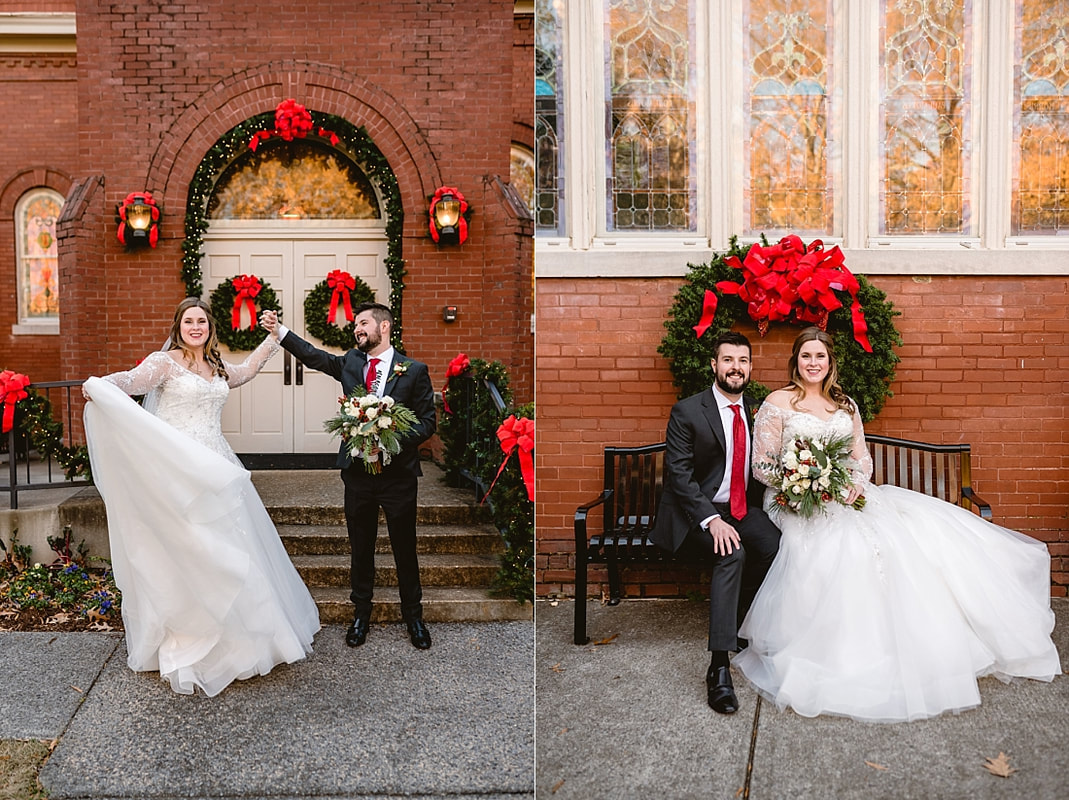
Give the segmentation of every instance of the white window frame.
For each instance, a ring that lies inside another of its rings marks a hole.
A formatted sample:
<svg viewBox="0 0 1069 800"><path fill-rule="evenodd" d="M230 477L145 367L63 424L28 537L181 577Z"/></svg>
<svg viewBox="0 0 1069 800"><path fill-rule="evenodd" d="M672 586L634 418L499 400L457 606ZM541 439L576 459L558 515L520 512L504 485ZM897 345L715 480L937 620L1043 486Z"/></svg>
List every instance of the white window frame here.
<svg viewBox="0 0 1069 800"><path fill-rule="evenodd" d="M826 245L840 245L852 272L869 275L1069 275L1069 236L1010 236L1015 0L972 0L972 57L985 69L971 69L970 204L975 235L906 236L878 235L878 107L870 101L878 92L879 3L833 0L835 91L845 117L839 120L842 148L828 157L842 175L835 177L838 237L822 237ZM670 277L687 275L689 263L701 263L728 248L730 236L743 230L740 149L743 145L743 114L715 114L713 108L742 108L743 66L740 61L743 14L738 2L696 3L696 50L707 57L697 65L699 92L697 98L698 219L695 233L635 234L606 231L604 113L603 0L570 0L563 24L565 157L564 237L536 234L536 277ZM718 186L736 187L729 191L713 191Z"/></svg>

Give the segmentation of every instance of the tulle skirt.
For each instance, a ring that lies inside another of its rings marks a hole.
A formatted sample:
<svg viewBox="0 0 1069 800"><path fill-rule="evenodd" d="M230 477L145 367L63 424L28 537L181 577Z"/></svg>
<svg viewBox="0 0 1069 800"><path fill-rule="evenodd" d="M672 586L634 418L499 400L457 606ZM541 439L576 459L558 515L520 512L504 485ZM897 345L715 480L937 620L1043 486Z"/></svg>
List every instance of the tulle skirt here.
<svg viewBox="0 0 1069 800"><path fill-rule="evenodd" d="M888 485L866 490L867 506L860 512L840 506L807 520L785 513L778 520L783 533L780 550L739 632L750 644L732 662L765 697L804 716L831 714L878 722L913 720L980 705L977 677L992 674L1006 681L1017 676L1049 681L1062 670L1050 635L1055 621L1049 600L1050 558L1044 543L985 521L963 509L921 494Z"/></svg>
<svg viewBox="0 0 1069 800"><path fill-rule="evenodd" d="M140 408L118 388L100 379L90 379L85 386L93 400L86 405L85 418L94 481L106 505L113 570L122 596L122 610L131 670L159 672L177 693L191 694L196 686L213 697L233 681L267 673L276 665L304 659L320 626L317 607L292 564L246 470L196 442Z"/></svg>

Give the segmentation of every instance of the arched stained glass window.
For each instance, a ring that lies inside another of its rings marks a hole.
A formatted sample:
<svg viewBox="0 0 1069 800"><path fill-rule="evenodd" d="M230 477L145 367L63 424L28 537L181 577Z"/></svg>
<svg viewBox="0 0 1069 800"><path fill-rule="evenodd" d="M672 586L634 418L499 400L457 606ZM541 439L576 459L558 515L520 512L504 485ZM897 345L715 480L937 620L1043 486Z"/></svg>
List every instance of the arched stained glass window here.
<svg viewBox="0 0 1069 800"><path fill-rule="evenodd" d="M835 235L832 176L828 161L831 119L828 86L831 79L832 31L828 21L828 0L764 0L747 4L746 62L750 89L746 96L748 127L744 197L747 235L780 230Z"/></svg>
<svg viewBox="0 0 1069 800"><path fill-rule="evenodd" d="M971 62L971 0L884 0L881 61L882 172L880 190L880 234L971 234L969 197L968 132L970 101L968 66Z"/></svg>
<svg viewBox="0 0 1069 800"><path fill-rule="evenodd" d="M536 6L535 91L535 171L536 189L532 208L535 218L536 230L552 235L561 232L564 191L562 172L563 143L562 134L564 127L563 109L562 52L562 30L565 7L561 2L538 2Z"/></svg>
<svg viewBox="0 0 1069 800"><path fill-rule="evenodd" d="M35 189L24 195L16 205L16 230L18 303L20 323L57 322L59 317L58 251L56 237L56 225L63 203L63 197L51 189Z"/></svg>
<svg viewBox="0 0 1069 800"><path fill-rule="evenodd" d="M243 153L220 176L208 205L208 214L211 219L261 220L266 219L379 219L381 215L379 199L370 181L360 168L340 152L310 142L277 140L262 143L257 150Z"/></svg>
<svg viewBox="0 0 1069 800"><path fill-rule="evenodd" d="M605 70L609 143L607 170L608 212L607 227L609 231L690 231L696 228L696 165L694 155L695 82L692 78L695 27L693 3L682 0L606 0L606 28L607 46Z"/></svg>
<svg viewBox="0 0 1069 800"><path fill-rule="evenodd" d="M1012 203L1012 234L1066 234L1069 229L1069 0L1019 0L1016 39L1018 69L1015 73L1015 110L1014 129L1016 157Z"/></svg>

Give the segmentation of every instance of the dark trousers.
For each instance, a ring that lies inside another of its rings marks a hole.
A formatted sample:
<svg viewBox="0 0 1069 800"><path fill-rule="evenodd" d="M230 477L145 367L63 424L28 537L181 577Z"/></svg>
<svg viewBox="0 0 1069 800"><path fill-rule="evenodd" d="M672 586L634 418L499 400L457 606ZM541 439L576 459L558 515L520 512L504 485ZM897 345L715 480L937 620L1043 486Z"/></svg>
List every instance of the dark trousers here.
<svg viewBox="0 0 1069 800"><path fill-rule="evenodd" d="M398 577L402 616L407 621L422 619L422 594L416 544L417 494L418 478L405 469L391 470L375 475L368 474L362 464L356 463L341 472L344 488L344 509L351 548L351 597L357 618L370 619L375 573L375 547L377 538L379 507L384 511Z"/></svg>
<svg viewBox="0 0 1069 800"><path fill-rule="evenodd" d="M679 551L686 557L707 562L711 564L709 650L731 651L736 649L737 632L754 598L778 551L780 532L761 508L750 506L743 520L735 520L726 506L716 506L724 521L732 525L739 534L741 547L726 556L715 554L713 538L707 531L697 528L689 532Z"/></svg>

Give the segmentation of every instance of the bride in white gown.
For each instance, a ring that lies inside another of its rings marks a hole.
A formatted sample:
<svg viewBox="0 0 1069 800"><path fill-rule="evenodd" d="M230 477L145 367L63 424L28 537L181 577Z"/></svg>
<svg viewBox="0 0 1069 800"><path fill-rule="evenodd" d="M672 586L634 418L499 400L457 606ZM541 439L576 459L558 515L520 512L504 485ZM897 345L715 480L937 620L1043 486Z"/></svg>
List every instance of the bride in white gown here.
<svg viewBox="0 0 1069 800"><path fill-rule="evenodd" d="M838 385L831 337L812 327L799 334L789 366L793 386L771 393L755 418L753 472L766 485L777 483L768 462L778 460L786 445L799 437L853 437L852 490L847 502L862 494L866 501L862 511L831 501L824 512L808 518L772 505L773 489L765 491L773 519L782 529L780 549L739 633L750 643L732 662L780 710L789 706L802 715L832 714L879 722L914 720L980 705L977 676L1024 677L1048 681L1061 672L1059 657L1050 637L1055 619L1050 607L1050 558L1044 543L982 520L964 509L912 491L868 483L872 468L859 413Z"/></svg>
<svg viewBox="0 0 1069 800"><path fill-rule="evenodd" d="M292 564L249 476L221 433L221 413L230 389L251 380L279 348L277 337L270 336L238 366L224 363L219 356L215 325L208 305L198 298L188 298L176 309L168 350L152 353L133 369L87 380L82 389L87 398L85 422L93 479L106 505L113 570L122 596L122 610L131 670L160 672L176 693L191 694L196 686L212 697L234 681L268 673L276 664L304 659L320 626L317 607ZM156 409L151 414L127 396L152 393Z"/></svg>

